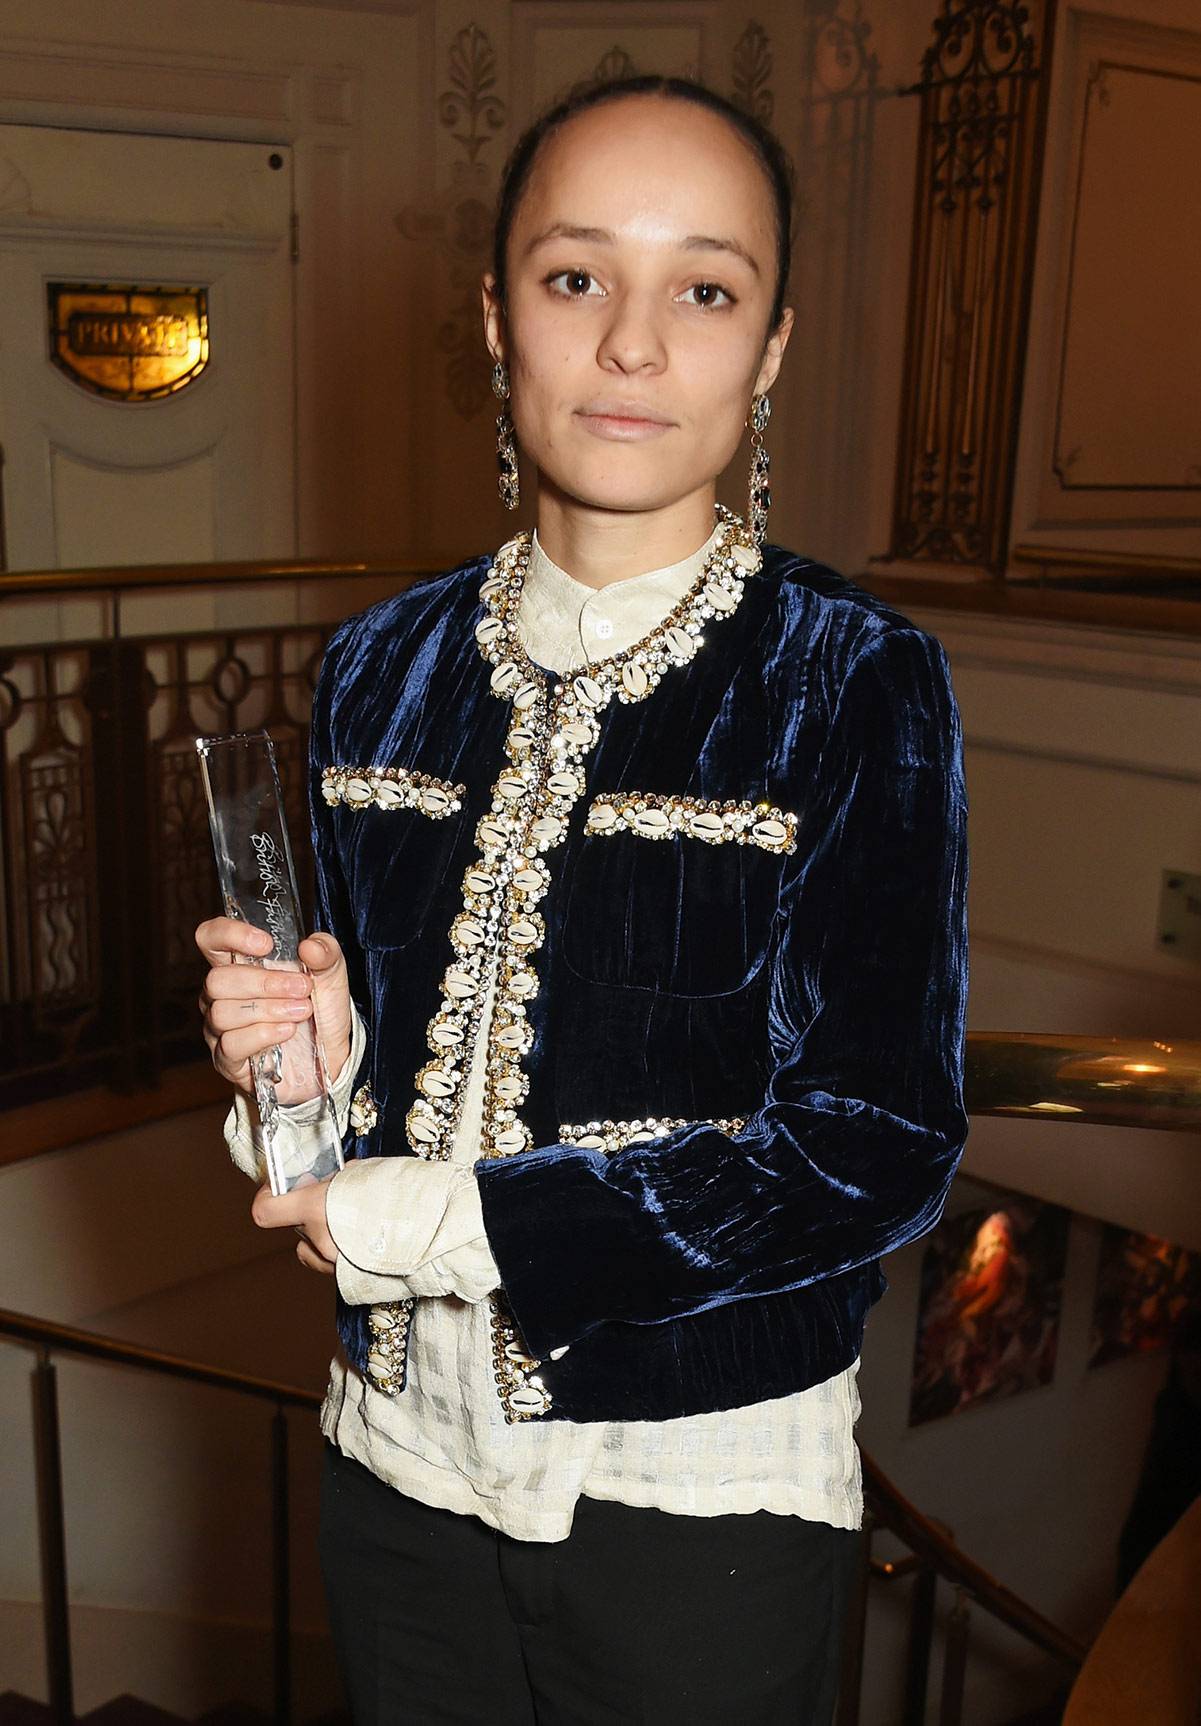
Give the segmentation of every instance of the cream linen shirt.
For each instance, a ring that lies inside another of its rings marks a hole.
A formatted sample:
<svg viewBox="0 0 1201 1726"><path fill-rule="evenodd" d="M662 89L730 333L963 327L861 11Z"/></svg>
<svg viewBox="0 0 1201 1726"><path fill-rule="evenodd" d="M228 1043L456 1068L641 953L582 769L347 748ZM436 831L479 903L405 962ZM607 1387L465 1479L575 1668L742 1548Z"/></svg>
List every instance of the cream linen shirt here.
<svg viewBox="0 0 1201 1726"><path fill-rule="evenodd" d="M506 1421L493 1381L488 1295L500 1282L484 1230L475 1174L483 1109L483 1059L496 979L494 963L450 1161L429 1163L405 1157L352 1161L330 1184L326 1219L338 1249L337 1285L352 1304L424 1297L413 1314L406 1389L392 1398L380 1393L340 1358L334 1360L321 1420L324 1435L395 1488L427 1504L469 1514L516 1538L553 1542L567 1537L580 1495L702 1517L765 1510L857 1529L862 1519L861 1471L852 1429L860 1411L857 1365L803 1392L731 1410L653 1422ZM517 620L524 646L534 662L557 675L627 649L657 625L694 581L713 541L676 564L595 589L579 582L549 559L535 537ZM261 1179L261 1151L246 1100L239 1095L225 1127L234 1162ZM333 1087L342 1129L367 1038L356 1013L350 1057ZM305 1130L302 1107L283 1111L289 1132Z"/></svg>

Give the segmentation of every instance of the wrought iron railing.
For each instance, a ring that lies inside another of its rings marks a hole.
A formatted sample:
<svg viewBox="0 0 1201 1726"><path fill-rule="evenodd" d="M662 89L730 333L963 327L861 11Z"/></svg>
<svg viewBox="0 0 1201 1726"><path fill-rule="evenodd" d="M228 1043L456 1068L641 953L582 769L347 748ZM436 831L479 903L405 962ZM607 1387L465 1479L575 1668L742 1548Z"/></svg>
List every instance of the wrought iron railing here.
<svg viewBox="0 0 1201 1726"><path fill-rule="evenodd" d="M0 1108L101 1085L124 1092L155 1083L164 1068L196 1056L197 958L191 932L214 905L215 884L194 746L195 735L267 727L275 738L293 831L307 830L304 764L311 696L330 623L300 623L128 636L121 634L120 597L133 587L220 586L222 582L320 582L372 573L397 590L420 578L420 570L312 563L120 571L88 571L0 577L0 600L86 591L106 596L113 631L103 638L0 649Z"/></svg>

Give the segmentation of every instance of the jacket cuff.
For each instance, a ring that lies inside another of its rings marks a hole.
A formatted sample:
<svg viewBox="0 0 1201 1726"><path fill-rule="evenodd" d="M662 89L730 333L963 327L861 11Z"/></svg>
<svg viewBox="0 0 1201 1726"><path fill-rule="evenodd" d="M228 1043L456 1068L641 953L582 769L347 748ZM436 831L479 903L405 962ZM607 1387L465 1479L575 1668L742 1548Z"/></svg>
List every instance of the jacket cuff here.
<svg viewBox="0 0 1201 1726"><path fill-rule="evenodd" d="M540 1359L579 1340L603 1323L624 1318L632 1289L644 1289L663 1262L662 1245L648 1219L606 1185L604 1153L562 1145L528 1151L517 1157L484 1160L476 1164L485 1230L510 1309L529 1352ZM581 1251L581 1228L586 1232L587 1248Z"/></svg>

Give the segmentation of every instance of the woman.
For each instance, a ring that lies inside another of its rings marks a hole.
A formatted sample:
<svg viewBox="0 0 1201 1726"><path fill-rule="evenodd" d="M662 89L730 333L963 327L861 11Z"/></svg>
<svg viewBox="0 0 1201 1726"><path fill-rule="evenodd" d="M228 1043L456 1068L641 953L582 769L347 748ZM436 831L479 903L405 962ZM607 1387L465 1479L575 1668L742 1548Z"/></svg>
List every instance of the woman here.
<svg viewBox="0 0 1201 1726"><path fill-rule="evenodd" d="M357 1721L828 1722L835 1700L839 1635L861 1512L855 1376L865 1313L885 1288L878 1257L933 1226L962 1148L961 1058L965 975L963 805L958 720L941 649L899 615L821 566L760 542L767 504L765 456L753 458L749 524L715 509L715 486L750 419L756 451L788 338L789 178L779 145L759 124L693 84L638 78L553 109L519 144L506 172L483 311L499 397L500 492L514 502L518 445L537 478L537 532L353 618L332 639L313 705L312 784L322 930L303 950L355 1156L330 1185L254 1201L259 1224L299 1229L301 1262L336 1275L345 1359L332 1368L321 1542L335 1634ZM307 981L229 964L258 950L248 929L217 919L197 932L211 963L202 1004L216 1065L245 1094L249 1060L312 1010ZM260 1171L242 1100L228 1132L241 1166Z"/></svg>

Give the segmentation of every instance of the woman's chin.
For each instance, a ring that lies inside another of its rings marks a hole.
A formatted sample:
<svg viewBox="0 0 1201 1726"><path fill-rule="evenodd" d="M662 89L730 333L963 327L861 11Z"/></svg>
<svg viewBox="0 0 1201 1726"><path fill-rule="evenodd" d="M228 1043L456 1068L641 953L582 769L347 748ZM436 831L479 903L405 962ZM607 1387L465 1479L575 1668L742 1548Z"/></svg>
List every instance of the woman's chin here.
<svg viewBox="0 0 1201 1726"><path fill-rule="evenodd" d="M648 514L663 511L696 494L702 483L692 476L611 475L593 478L575 472L568 479L546 474L540 475L540 487L544 494L554 495L565 503L588 509L610 512Z"/></svg>

